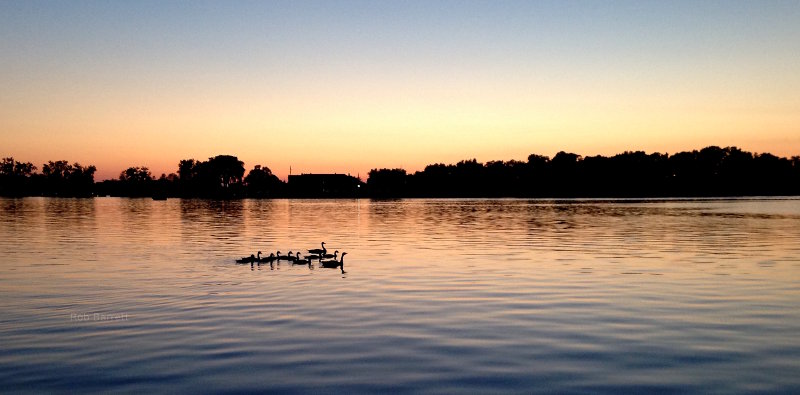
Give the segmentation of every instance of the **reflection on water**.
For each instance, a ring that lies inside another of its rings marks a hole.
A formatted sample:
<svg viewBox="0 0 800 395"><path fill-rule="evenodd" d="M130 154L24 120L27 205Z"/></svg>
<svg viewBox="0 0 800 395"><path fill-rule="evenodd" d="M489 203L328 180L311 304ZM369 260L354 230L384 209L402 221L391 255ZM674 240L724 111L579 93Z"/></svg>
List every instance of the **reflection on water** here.
<svg viewBox="0 0 800 395"><path fill-rule="evenodd" d="M235 201L123 199L0 199L0 389L15 391L220 391L277 390L358 392L691 392L800 393L800 311L800 199L587 201L499 200L251 200ZM344 271L289 263L234 264L234 258L257 252L300 251L318 247L322 240L331 251L348 251Z"/></svg>

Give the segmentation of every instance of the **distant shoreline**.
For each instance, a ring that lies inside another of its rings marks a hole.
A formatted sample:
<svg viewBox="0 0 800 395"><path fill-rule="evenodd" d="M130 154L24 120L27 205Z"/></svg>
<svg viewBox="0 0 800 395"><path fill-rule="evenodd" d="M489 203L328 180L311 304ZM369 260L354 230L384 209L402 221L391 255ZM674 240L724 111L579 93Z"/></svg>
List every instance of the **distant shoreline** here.
<svg viewBox="0 0 800 395"><path fill-rule="evenodd" d="M559 199L686 198L775 196L800 196L800 156L784 158L767 153L755 154L733 147L710 146L699 150L680 152L672 155L629 151L610 157L598 156L585 157L561 151L553 157L531 154L526 161L492 161L481 163L474 159L461 161L455 164L432 164L412 174L403 169L371 169L366 182L347 174L303 174L290 176L287 182L279 180L267 166L256 165L245 175L244 163L235 156L219 155L204 161L192 159L180 160L177 172L155 178L146 167L131 167L122 172L117 180L94 181L95 167L60 161L44 163L40 174L33 164L6 158L0 164L0 196L92 197L97 196L168 198L240 199L245 198L365 198L385 199L406 198L530 198Z"/></svg>

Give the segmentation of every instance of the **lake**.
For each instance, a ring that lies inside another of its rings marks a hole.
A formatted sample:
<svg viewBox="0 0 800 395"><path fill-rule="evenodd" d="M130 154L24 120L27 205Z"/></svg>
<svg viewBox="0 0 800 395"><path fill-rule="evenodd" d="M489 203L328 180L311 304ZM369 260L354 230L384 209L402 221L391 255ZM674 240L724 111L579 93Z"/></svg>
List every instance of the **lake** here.
<svg viewBox="0 0 800 395"><path fill-rule="evenodd" d="M82 199L28 198L0 200L0 392L249 392L586 393L800 393L800 199L794 198L703 200L261 200L216 201L109 198ZM329 251L347 252L342 270L289 264L236 264L233 259L260 252L318 249L324 240Z"/></svg>

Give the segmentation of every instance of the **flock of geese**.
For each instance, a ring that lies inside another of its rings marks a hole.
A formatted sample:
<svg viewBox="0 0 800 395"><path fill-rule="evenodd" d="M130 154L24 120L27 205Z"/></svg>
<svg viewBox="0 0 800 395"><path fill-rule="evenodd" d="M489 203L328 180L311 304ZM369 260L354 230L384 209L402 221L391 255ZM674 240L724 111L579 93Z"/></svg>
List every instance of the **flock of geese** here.
<svg viewBox="0 0 800 395"><path fill-rule="evenodd" d="M301 252L292 253L290 250L287 255L281 255L281 252L273 253L266 257L261 258L262 252L258 250L257 254L252 254L248 257L244 257L240 259L236 259L236 263L270 263L283 261L287 261L297 265L306 265L311 266L314 261L319 262L319 267L326 268L339 268L343 269L344 256L348 253L343 251L340 258L338 249L331 255L325 247L325 242L321 243L322 248L313 249L309 249L305 257L301 257Z"/></svg>

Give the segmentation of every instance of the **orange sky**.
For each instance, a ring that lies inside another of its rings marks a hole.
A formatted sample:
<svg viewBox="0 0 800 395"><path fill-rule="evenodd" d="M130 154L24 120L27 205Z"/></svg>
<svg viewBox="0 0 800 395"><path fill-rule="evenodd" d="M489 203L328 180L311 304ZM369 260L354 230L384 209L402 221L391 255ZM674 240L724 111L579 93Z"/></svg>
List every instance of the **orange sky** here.
<svg viewBox="0 0 800 395"><path fill-rule="evenodd" d="M561 149L584 155L612 155L629 149L672 153L716 145L786 156L800 155L800 52L792 44L800 41L797 4L755 4L732 2L723 11L704 4L680 3L676 6L619 4L582 9L554 3L502 2L486 5L446 2L438 5L369 3L353 10L346 3L288 3L225 6L217 3L150 9L151 5L121 3L58 5L32 10L27 3L0 5L0 50L6 55L0 63L0 154L36 164L61 159L98 166L97 179L114 178L128 166L148 166L154 174L176 172L179 159L203 159L220 154L238 155L248 170L258 163L269 167L281 178L292 172L337 172L365 176L371 168L401 167L413 172L435 162L453 163L462 159L494 160L525 159L530 152L552 156Z"/></svg>

